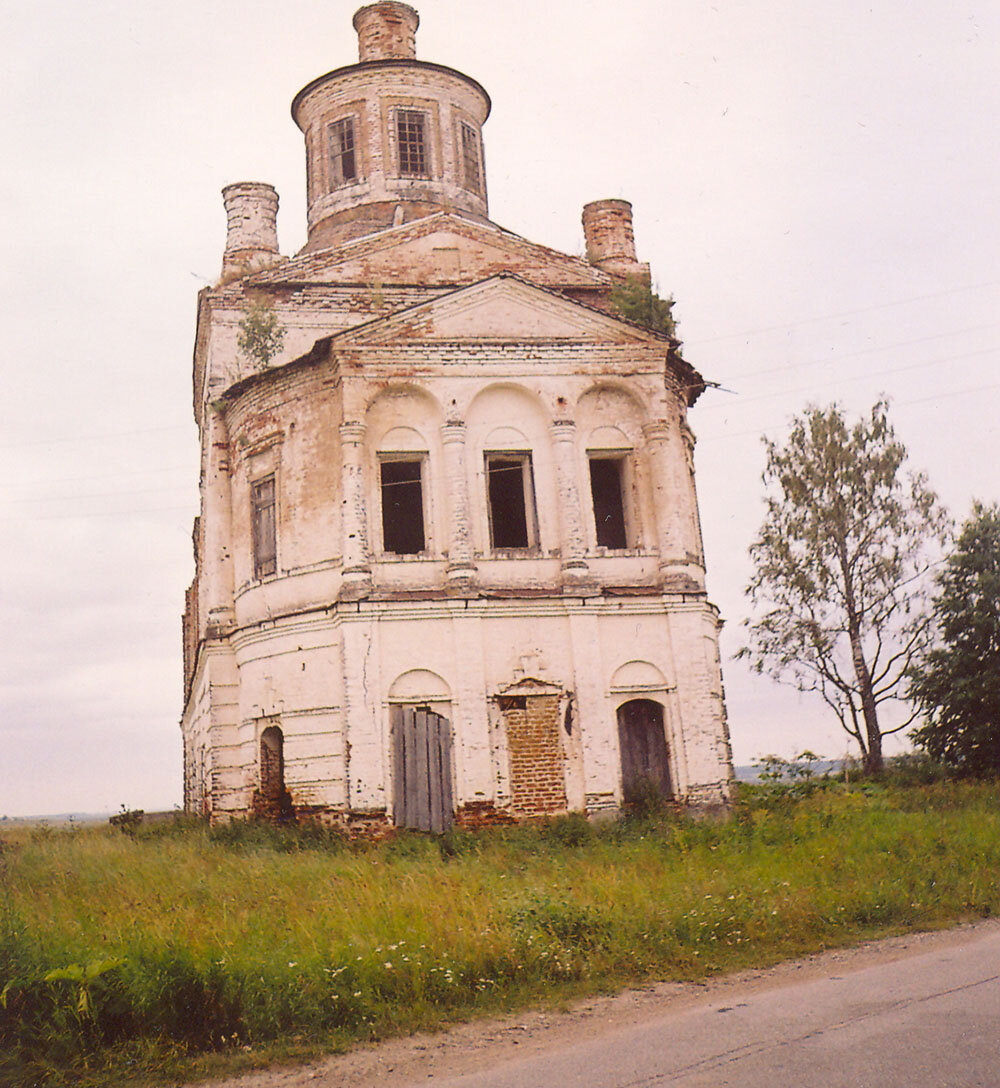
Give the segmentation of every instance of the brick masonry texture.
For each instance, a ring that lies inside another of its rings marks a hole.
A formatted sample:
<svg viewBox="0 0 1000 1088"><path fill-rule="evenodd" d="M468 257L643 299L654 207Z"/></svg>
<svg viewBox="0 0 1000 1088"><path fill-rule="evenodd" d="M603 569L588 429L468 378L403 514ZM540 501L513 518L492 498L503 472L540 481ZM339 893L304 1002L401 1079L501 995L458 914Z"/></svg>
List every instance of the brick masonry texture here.
<svg viewBox="0 0 1000 1088"><path fill-rule="evenodd" d="M555 696L527 696L524 708L504 708L510 754L511 810L516 817L529 817L558 814L566 811L566 794L564 782L563 759L559 739L559 699Z"/></svg>

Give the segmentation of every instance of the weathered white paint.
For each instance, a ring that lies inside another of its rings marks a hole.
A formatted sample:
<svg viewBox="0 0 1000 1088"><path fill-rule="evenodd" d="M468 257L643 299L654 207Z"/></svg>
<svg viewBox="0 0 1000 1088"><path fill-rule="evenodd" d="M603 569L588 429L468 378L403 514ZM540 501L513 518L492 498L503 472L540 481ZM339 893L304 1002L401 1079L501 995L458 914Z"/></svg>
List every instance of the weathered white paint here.
<svg viewBox="0 0 1000 1088"><path fill-rule="evenodd" d="M673 779L681 800L715 804L728 799L731 767L718 653L718 617L706 594L686 412L701 383L670 341L621 320L609 309L610 272L499 230L452 192L457 166L448 123L459 93L480 94L467 78L414 66L401 56L391 66L337 75L378 114L380 97L419 77L425 101L437 102L442 169L429 208L412 201L398 225L284 258L269 253L269 188L246 184L226 191L231 220L227 255L256 247L270 256L269 267L225 280L200 295L195 354L195 411L202 437L202 512L195 537L197 569L185 619L188 664L183 721L186 807L222 819L251 813L259 780L259 737L273 724L284 732L285 784L298 811L345 823L391 819L392 773L389 724L392 705L427 704L453 723L455 806L479 819L501 817L511 800L509 741L500 699L518 691L558 698L560 754L568 808L595 813L616 808L622 798L616 710L631 697L662 703ZM491 551L484 458L494 452L530 454L538 546L521 553ZM419 555L393 556L383 546L379 460L396 454L421 458L426 547ZM361 160L380 164L353 193L324 194L316 170L324 123L336 117L336 102L323 81L298 100L309 138L311 221L383 198L390 144L360 146ZM589 454L610 452L623 460L627 549L598 548L590 486ZM270 300L285 330L285 347L264 372L256 373L235 347L239 324L249 298ZM258 580L253 565L250 497L253 483L273 474L276 487L277 573ZM594 252L612 274L636 264L627 204L590 212L602 232ZM255 207L233 222L235 198ZM376 141L374 119L361 134Z"/></svg>

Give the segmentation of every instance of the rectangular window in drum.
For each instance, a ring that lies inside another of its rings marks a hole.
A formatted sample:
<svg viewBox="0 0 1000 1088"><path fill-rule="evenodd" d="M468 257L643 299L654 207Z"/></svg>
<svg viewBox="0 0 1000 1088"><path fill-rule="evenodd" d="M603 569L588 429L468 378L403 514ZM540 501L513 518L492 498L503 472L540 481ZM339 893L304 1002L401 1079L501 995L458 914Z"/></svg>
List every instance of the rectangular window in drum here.
<svg viewBox="0 0 1000 1088"><path fill-rule="evenodd" d="M353 118L347 117L334 122L329 127L329 139L331 178L331 187L336 187L356 181L358 176L354 126Z"/></svg>
<svg viewBox="0 0 1000 1088"><path fill-rule="evenodd" d="M465 122L460 123L463 175L463 187L476 193L481 193L481 177L478 135L473 127Z"/></svg>
<svg viewBox="0 0 1000 1088"><path fill-rule="evenodd" d="M429 175L425 139L426 115L419 111L400 109L396 115L396 130L399 173L404 176L425 177Z"/></svg>
<svg viewBox="0 0 1000 1088"><path fill-rule="evenodd" d="M271 475L253 483L251 487L251 509L254 576L258 579L276 574L275 476Z"/></svg>

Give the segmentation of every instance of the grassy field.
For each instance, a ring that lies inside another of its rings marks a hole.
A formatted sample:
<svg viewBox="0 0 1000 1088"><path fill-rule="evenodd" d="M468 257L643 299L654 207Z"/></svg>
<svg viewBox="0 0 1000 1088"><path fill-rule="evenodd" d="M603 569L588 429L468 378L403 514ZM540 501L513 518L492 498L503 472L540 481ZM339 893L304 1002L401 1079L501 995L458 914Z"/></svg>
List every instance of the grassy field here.
<svg viewBox="0 0 1000 1088"><path fill-rule="evenodd" d="M318 829L287 832L249 825L216 829L182 822L141 829L133 837L107 829L6 831L0 840L0 1085L116 1084L183 1078L317 1052L466 1017L662 978L693 979L906 929L931 928L1000 911L1000 790L996 784L942 783L927 786L825 785L804 797L745 787L732 821L707 825L653 812L599 828L572 817L537 826L431 839L411 834L378 846L351 847Z"/></svg>

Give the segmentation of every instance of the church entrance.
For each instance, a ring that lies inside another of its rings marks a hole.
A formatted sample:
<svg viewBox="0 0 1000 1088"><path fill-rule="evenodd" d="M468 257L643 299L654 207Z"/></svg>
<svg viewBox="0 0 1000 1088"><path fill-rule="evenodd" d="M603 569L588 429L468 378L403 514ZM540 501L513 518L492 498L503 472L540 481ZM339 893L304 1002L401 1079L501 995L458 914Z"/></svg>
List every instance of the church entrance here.
<svg viewBox="0 0 1000 1088"><path fill-rule="evenodd" d="M619 708L617 716L622 769L623 797L626 803L639 800L651 793L666 798L673 796L669 770L668 751L665 737L663 707L660 703L646 699L636 699L625 703Z"/></svg>
<svg viewBox="0 0 1000 1088"><path fill-rule="evenodd" d="M255 792L252 804L252 811L256 817L281 821L295 819L290 795L285 786L284 739L281 727L269 726L261 732L259 754L259 787Z"/></svg>
<svg viewBox="0 0 1000 1088"><path fill-rule="evenodd" d="M276 803L280 801L285 791L284 775L283 736L281 729L274 725L264 730L260 739L260 792L264 803Z"/></svg>
<svg viewBox="0 0 1000 1088"><path fill-rule="evenodd" d="M449 720L425 707L393 706L392 711L393 807L395 826L439 833L451 828L454 812L451 766L452 736Z"/></svg>

